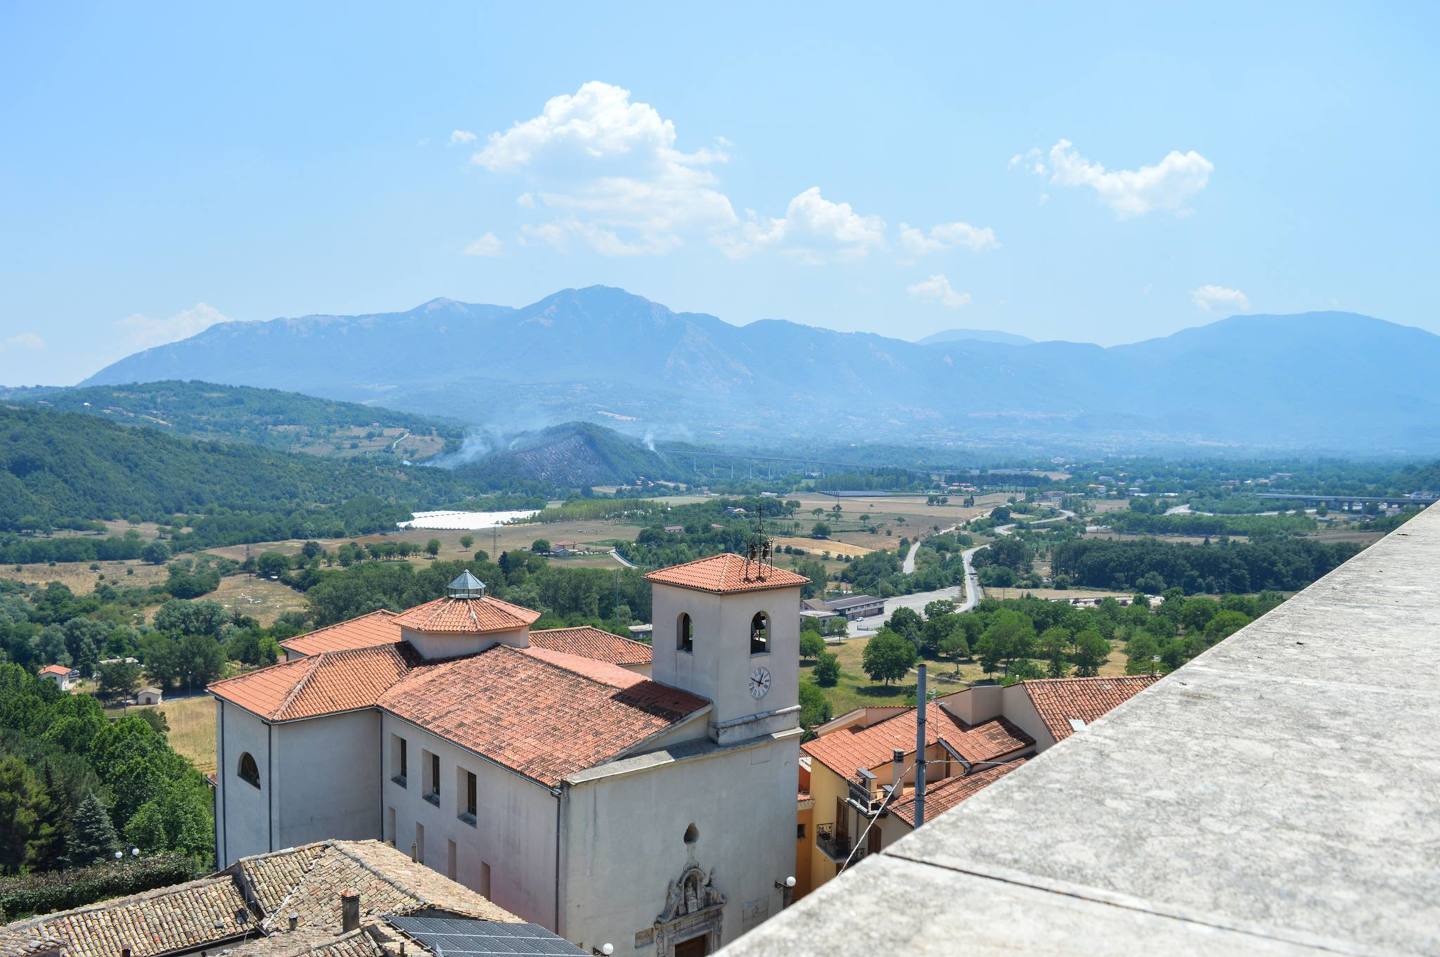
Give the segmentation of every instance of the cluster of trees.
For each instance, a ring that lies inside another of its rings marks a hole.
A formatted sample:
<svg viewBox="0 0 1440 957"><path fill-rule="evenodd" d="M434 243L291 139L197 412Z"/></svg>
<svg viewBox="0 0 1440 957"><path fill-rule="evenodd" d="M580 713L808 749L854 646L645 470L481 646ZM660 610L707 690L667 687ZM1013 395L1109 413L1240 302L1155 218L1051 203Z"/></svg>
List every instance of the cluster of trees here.
<svg viewBox="0 0 1440 957"><path fill-rule="evenodd" d="M126 696L139 685L143 671L149 681L163 687L181 686L196 690L223 674L228 660L257 665L273 663L278 657L278 641L300 632L304 625L304 615L288 614L266 629L253 618L230 612L214 601L168 598L162 589L121 589L102 583L92 594L77 596L66 586L55 581L42 588L0 581L0 661L10 661L32 671L50 663L72 666L86 676L97 675L102 696ZM144 609L159 603L150 624L144 622Z"/></svg>
<svg viewBox="0 0 1440 957"><path fill-rule="evenodd" d="M744 553L751 544L758 542L757 520L776 520L793 516L799 508L799 501L765 497L736 499L722 498L668 509L661 518L641 529L634 543L625 545L622 550L628 560L649 568L664 567L723 552ZM744 510L739 514L730 513L730 509Z"/></svg>
<svg viewBox="0 0 1440 957"><path fill-rule="evenodd" d="M965 661L976 661L985 673L1009 682L1037 677L1096 676L1116 645L1125 647L1129 673L1154 673L1172 670L1279 604L1284 597L1275 591L1251 596L1229 595L1222 598L1188 597L1174 588L1154 607L1140 594L1127 606L1112 598L1086 608L1029 597L1006 600L985 599L970 613L958 614L952 602L941 600L927 604L923 615L909 608L898 609L865 647L861 665L871 680L887 684L902 681L920 659L958 664ZM813 673L817 684L823 686L818 665ZM817 654L822 663L826 655L822 648Z"/></svg>
<svg viewBox="0 0 1440 957"><path fill-rule="evenodd" d="M11 874L93 864L131 847L146 853L176 851L207 867L213 855L213 823L208 785L192 765L169 746L159 722L136 715L108 721L94 697L64 694L16 664L0 664L0 821L0 872Z"/></svg>
<svg viewBox="0 0 1440 957"><path fill-rule="evenodd" d="M1188 513L1168 515L1162 514L1169 500L1154 498L1131 498L1129 510L1107 513L1102 521L1118 532L1134 534L1212 536L1239 535L1257 537L1298 534L1313 531L1318 526L1315 519L1303 513L1274 515L1236 514L1204 514Z"/></svg>
<svg viewBox="0 0 1440 957"><path fill-rule="evenodd" d="M1308 539L1278 539L1245 543L1231 542L1198 546L1154 540L1077 540L1058 543L1052 551L1052 573L1058 583L1122 590L1138 590L1156 595L1176 586L1186 594L1282 590L1291 591L1305 587L1357 553L1361 546L1348 542L1323 543Z"/></svg>
<svg viewBox="0 0 1440 957"><path fill-rule="evenodd" d="M382 608L401 610L444 595L446 585L467 568L486 583L489 594L545 613L535 628L591 624L622 634L635 621L648 620L650 613L650 587L637 569L571 568L552 566L547 560L527 551L506 551L493 561L479 553L475 561L465 562L440 561L419 567L406 563L366 563L324 572L306 594L314 626L319 627Z"/></svg>

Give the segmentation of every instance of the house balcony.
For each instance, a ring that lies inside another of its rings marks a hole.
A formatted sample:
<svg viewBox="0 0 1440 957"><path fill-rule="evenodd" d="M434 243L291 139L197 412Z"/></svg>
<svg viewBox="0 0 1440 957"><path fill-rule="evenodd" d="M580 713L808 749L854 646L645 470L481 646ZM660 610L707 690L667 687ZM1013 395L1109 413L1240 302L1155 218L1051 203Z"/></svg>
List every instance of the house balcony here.
<svg viewBox="0 0 1440 957"><path fill-rule="evenodd" d="M816 845L824 855L837 864L843 864L850 856L854 848L853 838L847 833L836 833L834 823L818 825L815 830L815 839Z"/></svg>

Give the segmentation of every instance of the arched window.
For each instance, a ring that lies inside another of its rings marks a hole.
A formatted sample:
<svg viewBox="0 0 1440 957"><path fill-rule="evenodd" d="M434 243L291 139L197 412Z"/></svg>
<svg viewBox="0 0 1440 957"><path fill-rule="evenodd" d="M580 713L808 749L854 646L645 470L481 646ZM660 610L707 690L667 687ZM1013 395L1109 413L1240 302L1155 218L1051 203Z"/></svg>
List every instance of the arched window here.
<svg viewBox="0 0 1440 957"><path fill-rule="evenodd" d="M757 612L752 619L750 631L750 655L769 653L770 624L768 615L763 612Z"/></svg>
<svg viewBox="0 0 1440 957"><path fill-rule="evenodd" d="M242 779L256 788L260 788L260 776L257 763L250 753L246 752L239 757L238 776Z"/></svg>
<svg viewBox="0 0 1440 957"><path fill-rule="evenodd" d="M685 830L683 838L685 844L690 845L695 844L698 840L698 829L693 822Z"/></svg>
<svg viewBox="0 0 1440 957"><path fill-rule="evenodd" d="M693 622L688 613L682 613L679 617L677 625L677 650L689 653L693 652Z"/></svg>

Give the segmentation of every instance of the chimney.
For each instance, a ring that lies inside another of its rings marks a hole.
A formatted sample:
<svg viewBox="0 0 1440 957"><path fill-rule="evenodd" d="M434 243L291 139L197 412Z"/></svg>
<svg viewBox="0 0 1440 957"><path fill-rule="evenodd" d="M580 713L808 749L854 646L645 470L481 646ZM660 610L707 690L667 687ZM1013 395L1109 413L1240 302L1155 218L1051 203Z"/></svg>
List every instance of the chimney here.
<svg viewBox="0 0 1440 957"><path fill-rule="evenodd" d="M288 916L288 928L292 931L296 930L298 925L298 913L291 912Z"/></svg>
<svg viewBox="0 0 1440 957"><path fill-rule="evenodd" d="M342 932L347 933L358 929L360 924L360 899L357 892L347 889L341 893Z"/></svg>
<svg viewBox="0 0 1440 957"><path fill-rule="evenodd" d="M898 748L892 750L892 791L891 804L899 801L903 787L904 765L905 751Z"/></svg>
<svg viewBox="0 0 1440 957"><path fill-rule="evenodd" d="M121 957L131 957L132 952L130 946L124 946L121 950Z"/></svg>

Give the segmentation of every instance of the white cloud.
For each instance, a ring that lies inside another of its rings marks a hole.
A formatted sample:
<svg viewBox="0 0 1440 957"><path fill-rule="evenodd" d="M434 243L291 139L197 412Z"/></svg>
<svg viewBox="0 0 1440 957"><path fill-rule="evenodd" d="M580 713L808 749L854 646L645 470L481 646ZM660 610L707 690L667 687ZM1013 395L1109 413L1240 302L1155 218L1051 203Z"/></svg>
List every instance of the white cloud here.
<svg viewBox="0 0 1440 957"><path fill-rule="evenodd" d="M951 309L958 309L970 303L971 297L968 292L956 292L945 274L935 274L906 288L907 293L912 297L923 301L934 302Z"/></svg>
<svg viewBox="0 0 1440 957"><path fill-rule="evenodd" d="M463 145L473 143L478 139L476 134L466 130L456 129L451 132L448 142L452 145Z"/></svg>
<svg viewBox="0 0 1440 957"><path fill-rule="evenodd" d="M124 332L130 346L136 349L144 349L190 337L216 324L231 321L216 309L203 301L168 318L153 318L138 314L133 314L117 323Z"/></svg>
<svg viewBox="0 0 1440 957"><path fill-rule="evenodd" d="M45 348L45 340L36 333L27 331L10 336L0 341L0 353L14 350L39 350Z"/></svg>
<svg viewBox="0 0 1440 957"><path fill-rule="evenodd" d="M955 247L963 247L976 252L997 248L1000 244L994 230L988 227L976 227L963 222L937 224L927 232L902 222L899 227L900 243L906 252L915 257Z"/></svg>
<svg viewBox="0 0 1440 957"><path fill-rule="evenodd" d="M1251 309L1249 299L1242 290L1207 283L1191 291L1191 299L1197 307L1207 312L1220 310L1227 311L1245 312Z"/></svg>
<svg viewBox="0 0 1440 957"><path fill-rule="evenodd" d="M831 259L852 259L864 256L873 249L885 246L886 223L880 216L858 214L849 203L831 201L824 198L819 187L812 187L793 197L783 218L759 219L753 212L736 237L726 237L718 242L730 255L739 256L767 248L777 248L808 262L816 263Z"/></svg>
<svg viewBox="0 0 1440 957"><path fill-rule="evenodd" d="M464 249L464 254L468 256L485 257L492 257L499 256L503 250L503 242L492 232L487 232L477 239L469 243Z"/></svg>
<svg viewBox="0 0 1440 957"><path fill-rule="evenodd" d="M606 255L661 254L681 246L691 235L708 235L735 227L738 218L710 168L728 157L720 149L677 150L675 125L649 104L632 101L628 89L593 80L582 85L576 93L552 97L537 116L490 135L471 161L492 172L520 173L533 179L536 187L516 200L523 207L544 207L557 215L550 223L529 226L521 232L565 249L572 239Z"/></svg>
<svg viewBox="0 0 1440 957"><path fill-rule="evenodd" d="M1090 188L1123 219L1157 211L1164 211L1184 216L1190 211L1186 203L1206 187L1215 164L1194 150L1186 152L1172 151L1155 164L1132 169L1107 170L1103 165L1081 156L1070 141L1061 139L1044 155L1037 148L1011 158L1011 166L1029 161L1031 173L1047 177L1052 185Z"/></svg>

